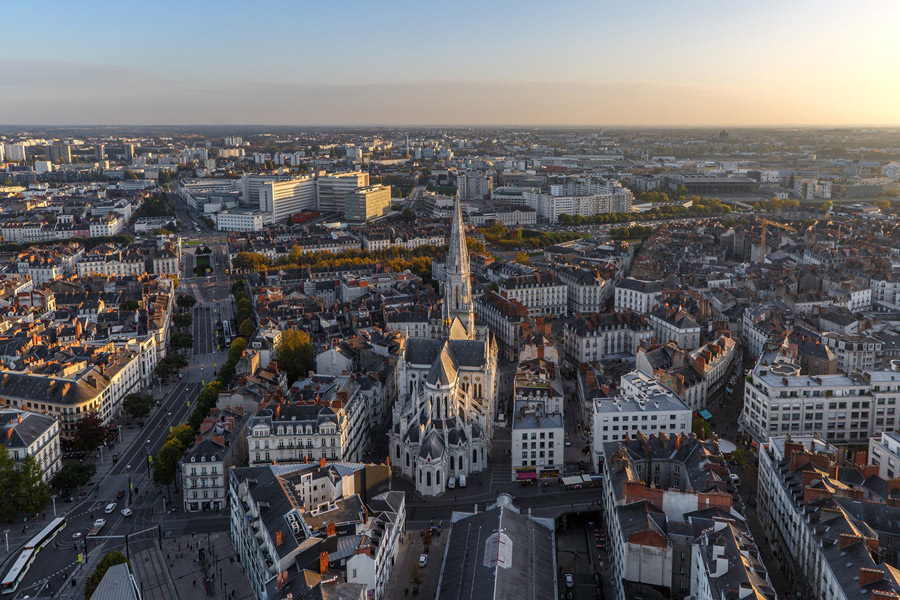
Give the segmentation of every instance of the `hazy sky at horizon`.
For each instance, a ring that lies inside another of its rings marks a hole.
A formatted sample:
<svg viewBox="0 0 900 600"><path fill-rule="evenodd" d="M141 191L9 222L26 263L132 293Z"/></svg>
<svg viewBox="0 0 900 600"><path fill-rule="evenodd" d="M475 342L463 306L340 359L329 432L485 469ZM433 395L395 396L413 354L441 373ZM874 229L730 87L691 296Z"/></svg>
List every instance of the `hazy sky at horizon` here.
<svg viewBox="0 0 900 600"><path fill-rule="evenodd" d="M69 2L36 0L4 6L4 48L0 62L0 124L225 124L340 125L781 125L900 124L900 34L900 3L891 0L714 2L466 1L439 4L425 1L339 2L244 1Z"/></svg>

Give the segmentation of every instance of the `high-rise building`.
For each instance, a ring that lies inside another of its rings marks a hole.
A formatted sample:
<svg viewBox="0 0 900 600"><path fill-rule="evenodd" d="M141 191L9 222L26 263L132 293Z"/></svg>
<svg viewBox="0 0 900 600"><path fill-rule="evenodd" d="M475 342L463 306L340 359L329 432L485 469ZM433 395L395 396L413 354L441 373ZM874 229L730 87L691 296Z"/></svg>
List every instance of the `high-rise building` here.
<svg viewBox="0 0 900 600"><path fill-rule="evenodd" d="M321 211L330 211L345 212L347 197L357 189L369 187L369 175L365 172L357 171L355 172L317 176L317 209Z"/></svg>
<svg viewBox="0 0 900 600"><path fill-rule="evenodd" d="M311 176L301 177L278 181L279 180L264 181L258 184L259 209L267 215L267 222L272 223L282 222L295 213L316 208L316 179ZM248 185L252 183L255 177L250 177L248 181Z"/></svg>
<svg viewBox="0 0 900 600"><path fill-rule="evenodd" d="M492 188L492 178L474 173L458 174L457 181L458 197L463 201L480 200L490 196Z"/></svg>
<svg viewBox="0 0 900 600"><path fill-rule="evenodd" d="M347 221L358 223L366 222L381 218L391 212L391 186L377 185L359 188L346 195L345 210L345 217Z"/></svg>
<svg viewBox="0 0 900 600"><path fill-rule="evenodd" d="M98 161L102 161L106 159L106 148L104 144L96 144L96 158Z"/></svg>
<svg viewBox="0 0 900 600"><path fill-rule="evenodd" d="M4 144L5 155L5 160L12 161L24 161L26 158L25 144Z"/></svg>
<svg viewBox="0 0 900 600"><path fill-rule="evenodd" d="M62 163L66 164L71 163L71 149L69 145L64 143L54 143L46 148L47 157L51 162Z"/></svg>
<svg viewBox="0 0 900 600"><path fill-rule="evenodd" d="M124 153L126 161L131 161L134 157L134 144L128 143L123 144L124 149Z"/></svg>

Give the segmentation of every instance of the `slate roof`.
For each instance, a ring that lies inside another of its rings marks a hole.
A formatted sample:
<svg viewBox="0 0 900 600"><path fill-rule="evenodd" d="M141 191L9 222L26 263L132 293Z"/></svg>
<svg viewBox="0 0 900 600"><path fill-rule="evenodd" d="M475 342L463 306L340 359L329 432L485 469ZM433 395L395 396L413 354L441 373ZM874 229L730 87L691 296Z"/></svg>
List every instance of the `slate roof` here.
<svg viewBox="0 0 900 600"><path fill-rule="evenodd" d="M10 448L27 448L51 428L56 421L53 417L27 411L22 411L10 408L0 409L0 444ZM21 422L18 421L21 416Z"/></svg>

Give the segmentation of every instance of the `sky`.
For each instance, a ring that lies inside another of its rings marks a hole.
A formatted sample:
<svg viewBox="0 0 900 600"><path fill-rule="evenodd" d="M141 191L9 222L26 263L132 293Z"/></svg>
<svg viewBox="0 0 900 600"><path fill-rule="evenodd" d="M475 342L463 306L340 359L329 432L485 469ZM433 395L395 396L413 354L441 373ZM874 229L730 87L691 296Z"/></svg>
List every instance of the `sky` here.
<svg viewBox="0 0 900 600"><path fill-rule="evenodd" d="M4 42L0 57L0 125L240 125L502 125L629 126L900 125L900 1L756 0L752 2L631 0L627 1L398 1L215 0L84 2L33 0L3 6Z"/></svg>

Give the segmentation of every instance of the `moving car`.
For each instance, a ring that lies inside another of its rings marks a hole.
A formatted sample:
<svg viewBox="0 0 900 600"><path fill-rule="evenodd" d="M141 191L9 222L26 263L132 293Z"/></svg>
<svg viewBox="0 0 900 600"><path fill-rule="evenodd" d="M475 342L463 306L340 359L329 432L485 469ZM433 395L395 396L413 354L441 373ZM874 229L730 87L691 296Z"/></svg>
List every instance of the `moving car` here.
<svg viewBox="0 0 900 600"><path fill-rule="evenodd" d="M116 506L117 506L115 502L110 502L105 508L105 513L108 514L112 513L116 508Z"/></svg>
<svg viewBox="0 0 900 600"><path fill-rule="evenodd" d="M427 563L427 558L428 558L426 554L421 554L419 558L419 567L425 567Z"/></svg>
<svg viewBox="0 0 900 600"><path fill-rule="evenodd" d="M566 588L573 588L574 586L574 578L572 574L567 572L564 576Z"/></svg>
<svg viewBox="0 0 900 600"><path fill-rule="evenodd" d="M123 498L125 494L125 490L121 490L117 492L116 498L119 499Z"/></svg>
<svg viewBox="0 0 900 600"><path fill-rule="evenodd" d="M133 513L132 509L129 508L125 508L120 511L123 517L130 517Z"/></svg>

